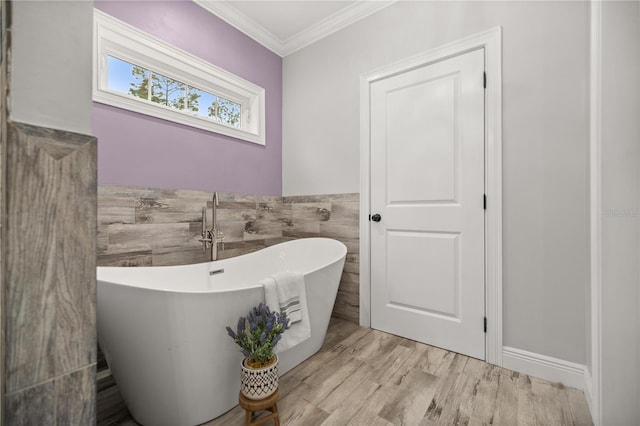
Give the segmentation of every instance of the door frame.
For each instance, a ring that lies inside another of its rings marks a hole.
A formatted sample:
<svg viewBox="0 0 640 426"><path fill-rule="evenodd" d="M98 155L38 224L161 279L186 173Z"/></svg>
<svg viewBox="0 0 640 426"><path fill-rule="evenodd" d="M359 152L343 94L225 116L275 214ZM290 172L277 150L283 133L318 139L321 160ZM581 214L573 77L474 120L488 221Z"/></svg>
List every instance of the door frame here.
<svg viewBox="0 0 640 426"><path fill-rule="evenodd" d="M486 86L485 97L485 187L487 199L487 207L485 217L485 311L487 319L487 329L485 339L485 360L492 364L502 366L502 154L501 58L501 27L496 27L488 30L442 46L429 51L360 75L360 164L361 170L360 193L360 287L359 292L360 312L360 325L366 327L371 326L371 280L370 223L368 218L370 208L370 86L378 80L484 47L485 57Z"/></svg>

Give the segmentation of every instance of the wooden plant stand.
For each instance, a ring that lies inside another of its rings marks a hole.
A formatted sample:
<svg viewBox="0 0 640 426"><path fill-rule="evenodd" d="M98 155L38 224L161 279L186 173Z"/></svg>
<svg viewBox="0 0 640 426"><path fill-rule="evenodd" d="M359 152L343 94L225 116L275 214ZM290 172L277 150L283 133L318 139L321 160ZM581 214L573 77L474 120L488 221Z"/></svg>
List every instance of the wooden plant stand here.
<svg viewBox="0 0 640 426"><path fill-rule="evenodd" d="M247 398L240 392L239 397L239 404L245 411L245 426L255 426L260 425L273 419L275 426L280 426L280 421L277 407L277 403L279 396L279 386L274 393L266 399L258 400L254 400ZM257 418L254 422L253 419L255 414L261 411L268 411L271 413L263 417Z"/></svg>

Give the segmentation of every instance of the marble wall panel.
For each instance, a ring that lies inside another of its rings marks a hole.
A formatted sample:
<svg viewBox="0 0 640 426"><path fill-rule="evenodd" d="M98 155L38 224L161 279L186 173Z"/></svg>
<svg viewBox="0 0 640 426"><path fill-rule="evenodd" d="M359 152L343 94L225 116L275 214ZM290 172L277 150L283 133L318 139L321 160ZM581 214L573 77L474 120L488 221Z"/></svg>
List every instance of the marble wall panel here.
<svg viewBox="0 0 640 426"><path fill-rule="evenodd" d="M6 425L37 425L91 425L96 423L96 366L94 364L89 366L23 390L9 394L6 398Z"/></svg>
<svg viewBox="0 0 640 426"><path fill-rule="evenodd" d="M96 405L95 403L97 394L96 385L96 364L73 372L64 376L55 379L55 383L56 425L90 425L95 424L96 416ZM68 395L75 395L71 400Z"/></svg>
<svg viewBox="0 0 640 426"><path fill-rule="evenodd" d="M5 210L5 170L6 150L8 135L7 129L8 115L9 86L8 82L9 72L8 50L10 46L9 39L9 32L7 29L9 21L8 17L11 5L11 2L1 1L0 6L0 124L0 226L5 226L6 221ZM5 306L4 285L4 263L5 255L4 250L0 249L0 338L3 344L0 344L0 365L5 366L5 348L7 343L4 327ZM0 402L5 408L0 408L0 425L8 424L5 421L6 401L4 397L4 390L0 388ZM0 368L0 385L5 382L5 377L4 368ZM0 231L0 248L5 246L5 238Z"/></svg>
<svg viewBox="0 0 640 426"><path fill-rule="evenodd" d="M81 400L87 424L95 421L95 403L89 388L94 386L56 388L55 382L69 380L82 370L95 371L96 353L95 301L96 203L96 141L93 137L12 122L8 126L7 150L6 197L6 265L2 283L6 298L4 315L6 351L5 403L7 424L57 424L56 413L73 410ZM87 383L93 383L94 378L87 378Z"/></svg>
<svg viewBox="0 0 640 426"><path fill-rule="evenodd" d="M9 394L6 397L4 416L5 424L10 425L28 426L29 425L55 425L55 408L56 401L55 382L51 379L50 381Z"/></svg>

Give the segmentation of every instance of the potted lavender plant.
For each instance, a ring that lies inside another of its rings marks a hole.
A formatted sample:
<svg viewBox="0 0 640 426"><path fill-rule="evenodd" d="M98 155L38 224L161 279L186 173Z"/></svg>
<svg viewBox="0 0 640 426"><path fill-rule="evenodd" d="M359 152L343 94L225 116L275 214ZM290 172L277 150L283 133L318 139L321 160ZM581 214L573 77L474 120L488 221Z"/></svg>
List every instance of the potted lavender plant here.
<svg viewBox="0 0 640 426"><path fill-rule="evenodd" d="M228 325L226 329L228 334L240 348L245 357L241 364L241 391L248 399L263 399L273 394L278 386L278 356L273 353L273 349L280 339L282 334L288 326L289 321L284 313L274 313L262 302L259 306L252 308L247 316L239 318L235 333Z"/></svg>

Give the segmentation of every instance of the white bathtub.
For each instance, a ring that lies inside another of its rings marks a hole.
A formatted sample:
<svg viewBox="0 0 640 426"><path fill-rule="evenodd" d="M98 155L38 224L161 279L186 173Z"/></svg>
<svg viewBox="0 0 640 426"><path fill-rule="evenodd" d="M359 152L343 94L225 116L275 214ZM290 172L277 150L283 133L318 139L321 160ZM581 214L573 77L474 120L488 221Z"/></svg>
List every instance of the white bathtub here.
<svg viewBox="0 0 640 426"><path fill-rule="evenodd" d="M225 329L226 324L235 329L239 317L247 314L250 308L264 301L264 292L258 281L278 271L297 271L304 274L311 327L311 339L279 354L279 373L283 374L319 350L323 343L334 303L346 255L346 247L339 241L323 238L310 238L290 241L235 258L191 265L156 267L98 267L97 311L98 339L120 392L134 420L144 425L198 425L222 414L238 404L241 354ZM210 276L211 271L225 271Z"/></svg>

